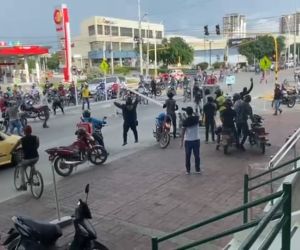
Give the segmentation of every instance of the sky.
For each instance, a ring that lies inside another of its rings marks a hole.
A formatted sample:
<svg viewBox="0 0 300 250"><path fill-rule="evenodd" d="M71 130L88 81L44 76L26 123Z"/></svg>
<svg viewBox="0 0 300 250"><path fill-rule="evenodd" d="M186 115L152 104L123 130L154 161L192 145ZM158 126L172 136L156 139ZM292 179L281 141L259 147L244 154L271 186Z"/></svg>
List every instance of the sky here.
<svg viewBox="0 0 300 250"><path fill-rule="evenodd" d="M146 13L150 21L163 23L165 26L166 33L188 35L199 37L203 37L203 26L207 24L213 34L216 24L222 25L222 18L225 14L232 13L239 13L247 16L247 29L250 31L273 31L277 32L279 28L278 20L281 15L295 12L296 9L300 10L300 0L190 0L140 0L142 15ZM64 3L69 7L71 20L71 32L72 36L78 35L80 30L80 22L88 17L97 15L102 16L113 17L137 20L137 0L111 0L107 1L101 0L1 0L0 17L1 28L0 31L0 41L19 41L23 43L30 43L34 42L44 45L52 45L57 41L53 19L53 13L54 7Z"/></svg>

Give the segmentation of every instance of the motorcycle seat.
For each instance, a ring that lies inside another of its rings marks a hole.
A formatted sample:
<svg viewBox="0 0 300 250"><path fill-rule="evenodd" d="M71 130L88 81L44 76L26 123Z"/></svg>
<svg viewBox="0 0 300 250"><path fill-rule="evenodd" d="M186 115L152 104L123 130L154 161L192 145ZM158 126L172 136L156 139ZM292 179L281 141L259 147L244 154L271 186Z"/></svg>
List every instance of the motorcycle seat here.
<svg viewBox="0 0 300 250"><path fill-rule="evenodd" d="M58 238L62 236L62 231L60 227L58 225L54 224L36 221L29 218L19 217L20 221L27 226L32 229L35 235L43 244L47 245L51 245L55 243Z"/></svg>

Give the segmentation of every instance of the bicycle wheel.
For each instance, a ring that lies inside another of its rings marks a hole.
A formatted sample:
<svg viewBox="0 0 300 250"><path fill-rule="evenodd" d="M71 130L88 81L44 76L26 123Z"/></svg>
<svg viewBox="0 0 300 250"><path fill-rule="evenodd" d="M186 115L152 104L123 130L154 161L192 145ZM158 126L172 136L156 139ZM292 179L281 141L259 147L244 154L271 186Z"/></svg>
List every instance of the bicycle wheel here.
<svg viewBox="0 0 300 250"><path fill-rule="evenodd" d="M19 191L21 188L21 182L22 184L21 179L20 168L18 167L16 167L14 173L14 185L17 191Z"/></svg>
<svg viewBox="0 0 300 250"><path fill-rule="evenodd" d="M36 170L31 170L35 172L33 172L32 177L30 183L31 192L33 196L35 199L39 199L42 195L44 189L44 185L42 176L40 172Z"/></svg>

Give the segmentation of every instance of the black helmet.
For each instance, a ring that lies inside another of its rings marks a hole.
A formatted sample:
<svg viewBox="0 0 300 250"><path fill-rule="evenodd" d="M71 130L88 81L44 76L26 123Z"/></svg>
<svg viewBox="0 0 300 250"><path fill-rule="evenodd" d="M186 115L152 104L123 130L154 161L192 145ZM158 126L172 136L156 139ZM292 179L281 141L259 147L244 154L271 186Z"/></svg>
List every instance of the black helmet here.
<svg viewBox="0 0 300 250"><path fill-rule="evenodd" d="M239 93L235 93L233 96L233 102L237 102L236 101L241 99L240 94Z"/></svg>
<svg viewBox="0 0 300 250"><path fill-rule="evenodd" d="M91 114L89 110L85 110L82 114L83 117L86 118L90 118L91 116Z"/></svg>
<svg viewBox="0 0 300 250"><path fill-rule="evenodd" d="M172 99L174 95L172 91L168 91L167 96L167 97L171 99L171 97Z"/></svg>
<svg viewBox="0 0 300 250"><path fill-rule="evenodd" d="M221 89L217 89L215 92L216 96L218 97L222 95L222 93Z"/></svg>
<svg viewBox="0 0 300 250"><path fill-rule="evenodd" d="M214 100L212 96L208 96L207 98L207 102L212 103Z"/></svg>
<svg viewBox="0 0 300 250"><path fill-rule="evenodd" d="M244 97L244 101L248 103L252 102L251 101L251 95L245 95Z"/></svg>
<svg viewBox="0 0 300 250"><path fill-rule="evenodd" d="M229 98L227 98L224 103L225 107L229 108L233 106L232 100Z"/></svg>

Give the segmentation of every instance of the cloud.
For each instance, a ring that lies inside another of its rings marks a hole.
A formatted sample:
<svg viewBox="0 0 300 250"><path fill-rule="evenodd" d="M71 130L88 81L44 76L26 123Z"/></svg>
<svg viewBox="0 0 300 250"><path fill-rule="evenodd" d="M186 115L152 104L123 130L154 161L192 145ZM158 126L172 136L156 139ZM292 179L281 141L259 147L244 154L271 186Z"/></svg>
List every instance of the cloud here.
<svg viewBox="0 0 300 250"><path fill-rule="evenodd" d="M279 31L279 20L273 19L261 19L257 20L254 20L247 23L247 32L251 32L256 33L254 32L261 33L269 33L267 32L278 33Z"/></svg>

